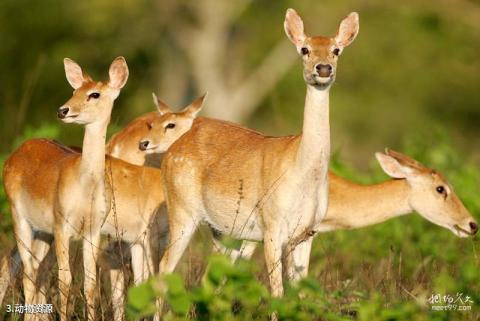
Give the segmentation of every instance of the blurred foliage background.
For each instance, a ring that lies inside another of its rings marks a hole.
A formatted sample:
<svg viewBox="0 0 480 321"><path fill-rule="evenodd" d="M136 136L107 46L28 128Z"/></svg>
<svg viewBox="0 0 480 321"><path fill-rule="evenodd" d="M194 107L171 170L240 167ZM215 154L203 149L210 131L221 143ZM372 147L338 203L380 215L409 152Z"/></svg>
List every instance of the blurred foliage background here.
<svg viewBox="0 0 480 321"><path fill-rule="evenodd" d="M334 35L341 19L353 10L360 13L360 34L352 46L346 49L340 60L337 82L332 90L332 127L334 149L340 149L344 158L362 169L372 158L373 152L387 146L398 147L406 135L417 135L438 124L452 137L457 147L478 156L479 140L469 138L479 136L480 66L480 4L474 0L404 1L400 3L375 0L340 1L336 0L272 1L237 0L233 1L204 0L200 1L175 0L147 1L124 0L70 1L46 0L42 1L4 0L0 2L0 67L0 87L2 151L11 151L11 142L28 126L37 127L47 122L57 124L54 111L70 97L71 89L65 80L62 59L67 56L77 61L96 79L106 79L108 65L116 55L125 55L131 72L128 84L114 108L112 132L134 117L153 109L150 93L154 91L173 107L180 108L195 96L208 90L210 95L205 114L240 122L274 135L297 133L301 127L305 86L302 79L300 60L284 34L283 21L286 8L294 6L304 19L308 34ZM63 143L81 144L81 129L62 125L60 137Z"/></svg>
<svg viewBox="0 0 480 321"><path fill-rule="evenodd" d="M479 168L480 100L480 2L476 0L424 0L420 1L342 0L269 0L199 1L177 0L140 1L132 0L60 1L1 0L0 5L0 46L1 162L24 140L31 137L53 137L68 145L81 145L82 127L63 125L56 121L55 112L70 96L72 89L65 80L62 59L67 56L77 61L95 79L106 79L109 62L118 55L125 55L130 69L130 79L115 105L109 133L116 132L133 118L154 108L150 93L154 90L161 99L178 109L203 92L209 91L209 98L204 111L205 115L232 120L273 135L297 134L301 129L305 91L300 60L284 34L283 21L286 8L294 7L304 19L307 33L313 35L334 35L341 19L353 10L360 13L360 32L354 43L340 57L337 79L331 92L331 115L333 156L332 169L342 176L366 183L381 181L386 178L374 161L373 153L387 146L402 151L443 172L449 179L474 216L480 219ZM363 302L356 308L364 320L402 320L419 311L429 312L424 299L433 293L454 294L458 291L468 293L475 301L471 312L430 315L436 320L478 320L480 299L478 239L461 239L413 214L371 228L323 234L317 237L312 254L311 276L317 280L325 293L335 293L334 303L340 316L346 303ZM206 262L202 253L208 250L208 236L200 237L178 270L186 277L187 288L198 283ZM4 254L13 244L11 220L2 188L0 192L0 249ZM381 317L383 308L397 308L398 315ZM260 270L256 277L265 283L266 277ZM261 250L254 259L261 262Z"/></svg>

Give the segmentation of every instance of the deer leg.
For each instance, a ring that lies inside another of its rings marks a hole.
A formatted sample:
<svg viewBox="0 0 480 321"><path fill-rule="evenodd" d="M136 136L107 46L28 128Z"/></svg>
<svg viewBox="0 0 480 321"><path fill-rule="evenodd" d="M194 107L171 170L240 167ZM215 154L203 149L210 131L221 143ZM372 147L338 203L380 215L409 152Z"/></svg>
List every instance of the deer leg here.
<svg viewBox="0 0 480 321"><path fill-rule="evenodd" d="M100 247L100 231L95 232L87 234L83 242L83 252L84 274L84 291L86 299L87 307L87 319L90 321L95 321L95 296L97 273L96 268L96 264Z"/></svg>
<svg viewBox="0 0 480 321"><path fill-rule="evenodd" d="M0 264L0 304L2 304L5 295L7 291L9 286L13 285L20 271L21 261L20 255L18 249L16 248L10 252L10 254L3 257Z"/></svg>
<svg viewBox="0 0 480 321"><path fill-rule="evenodd" d="M36 289L33 303L36 304L46 303L46 288L41 285L47 280L39 275L39 271L41 263L45 260L50 247L50 240L45 240L36 238L33 240L32 249L33 253L32 258L32 262L35 284L36 284L35 289ZM31 316L31 320L46 320L48 316L44 315L36 314Z"/></svg>
<svg viewBox="0 0 480 321"><path fill-rule="evenodd" d="M148 276L148 264L146 260L145 250L142 244L132 244L131 250L132 254L132 267L134 279L134 284L136 285L144 281Z"/></svg>
<svg viewBox="0 0 480 321"><path fill-rule="evenodd" d="M50 242L40 239L34 239L32 247L34 253L32 262L34 270L35 275L34 276L36 281L39 288L41 287L41 281L38 274L40 268L40 264L44 261L49 251L50 247ZM42 292L41 294L39 289L36 294L35 301L41 300Z"/></svg>
<svg viewBox="0 0 480 321"><path fill-rule="evenodd" d="M23 284L25 304L33 304L35 295L35 277L33 261L33 244L34 234L26 219L21 215L15 206L11 206L12 214L15 222L14 227L15 236L17 243L19 253L23 266ZM27 314L26 319L30 319Z"/></svg>
<svg viewBox="0 0 480 321"><path fill-rule="evenodd" d="M299 244L291 251L287 252L286 265L286 270L287 278L294 283L307 276L308 274L309 263L311 248L313 240L313 237L310 237L303 242Z"/></svg>
<svg viewBox="0 0 480 321"><path fill-rule="evenodd" d="M264 245L265 259L269 278L272 296L277 297L281 297L283 294L282 271L282 245L280 239L280 233L265 231L264 240Z"/></svg>
<svg viewBox="0 0 480 321"><path fill-rule="evenodd" d="M58 281L60 301L60 317L61 321L68 321L67 315L69 295L72 278L69 262L69 247L70 235L60 230L56 232L54 238L55 249L58 263Z"/></svg>
<svg viewBox="0 0 480 321"><path fill-rule="evenodd" d="M192 215L191 215L186 211L178 207L172 206L169 217L175 218L175 221L169 221L169 243L161 260L159 266L159 276L173 272L177 264L184 252L197 227L197 223ZM160 320L160 317L163 303L163 299L157 299L157 313L155 316L154 320Z"/></svg>
<svg viewBox="0 0 480 321"><path fill-rule="evenodd" d="M125 315L124 312L124 295L125 287L124 272L122 268L117 269L110 269L110 274L112 297L112 304L114 317L114 321L122 321Z"/></svg>

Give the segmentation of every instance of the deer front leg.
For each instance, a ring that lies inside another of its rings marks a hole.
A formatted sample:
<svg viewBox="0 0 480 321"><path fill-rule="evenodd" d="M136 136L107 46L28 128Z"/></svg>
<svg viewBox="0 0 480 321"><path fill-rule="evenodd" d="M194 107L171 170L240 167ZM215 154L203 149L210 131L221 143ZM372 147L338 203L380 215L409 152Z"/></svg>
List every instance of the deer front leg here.
<svg viewBox="0 0 480 321"><path fill-rule="evenodd" d="M86 299L87 309L87 319L90 321L95 321L95 295L97 274L96 269L96 264L100 247L100 231L96 231L95 233L89 233L85 238L83 242L83 252L84 274L84 291Z"/></svg>
<svg viewBox="0 0 480 321"><path fill-rule="evenodd" d="M282 244L280 236L280 233L278 229L271 229L264 232L264 248L265 260L270 283L271 290L272 296L277 297L281 297L283 294L282 271Z"/></svg>
<svg viewBox="0 0 480 321"><path fill-rule="evenodd" d="M68 321L67 315L70 286L72 281L72 277L69 264L69 246L70 236L64 232L59 230L55 231L54 240L55 248L58 264L58 281L60 301L60 317L61 321Z"/></svg>

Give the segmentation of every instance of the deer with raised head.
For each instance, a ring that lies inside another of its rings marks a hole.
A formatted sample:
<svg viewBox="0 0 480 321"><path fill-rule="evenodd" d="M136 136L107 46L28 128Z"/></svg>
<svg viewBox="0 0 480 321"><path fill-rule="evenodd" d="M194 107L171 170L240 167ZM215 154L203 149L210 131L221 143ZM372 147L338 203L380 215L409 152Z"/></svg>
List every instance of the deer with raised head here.
<svg viewBox="0 0 480 321"><path fill-rule="evenodd" d="M55 158L56 148L39 144L34 140L25 143L6 161L4 169L4 184L11 206L17 243L24 268L24 276L23 280L26 303L34 302L36 271L48 248L48 243L44 243L34 232L40 231L55 235L56 248L59 265L59 285L62 308L66 311L68 291L71 279L68 260L68 244L72 236L83 238L84 248L85 292L88 299L94 292L96 275L94 262L99 240L98 228L105 217L109 201L106 196L104 180L105 161L104 156L106 131L114 101L118 96L128 77L128 69L123 57L116 58L110 68L110 79L108 83L94 82L76 63L69 59L64 59L67 79L75 90L71 99L57 111L58 117L67 123L85 124L84 148L86 157L66 157L60 160ZM47 186L51 186L52 190L49 194ZM61 313L62 319L66 319L65 313Z"/></svg>
<svg viewBox="0 0 480 321"><path fill-rule="evenodd" d="M41 241L34 233L38 231L53 234L59 269L60 313L62 320L67 320L67 300L72 276L69 265L69 242L72 237L83 239L83 262L85 277L84 286L89 321L95 319L93 298L95 293L96 279L96 261L100 240L100 228L105 220L110 206L110 200L105 183L105 137L114 101L119 95L128 78L128 67L123 57L118 57L110 65L108 82L94 82L73 60L64 59L65 70L68 82L74 89L73 95L68 102L58 109L57 115L63 122L81 124L85 126L85 134L83 144L83 154L70 153L61 159L56 157L58 152L56 146L39 144L34 140L25 143L7 159L4 168L4 184L11 206L17 243L24 270L23 283L26 303L34 303L36 271L48 248L48 243L43 243L40 250L33 250Z"/></svg>
<svg viewBox="0 0 480 321"><path fill-rule="evenodd" d="M163 194L160 184L160 173L158 169L133 165L112 157L106 157L106 171L107 196L112 202L108 204L109 213L104 219L101 226L101 232L130 243L132 251L132 265L135 283L142 281L153 271L148 243L152 219L156 217L164 202ZM26 142L11 155L4 170L5 188L13 206L27 195L31 200L30 211L24 215L38 219L43 215L49 222L54 221L53 214L56 203L49 201L57 191L54 177L58 180L59 163L81 161L83 155L52 141L40 139L34 139ZM145 123L143 118L129 128L135 130L140 122L147 128L165 122L168 126L163 134L164 140L172 142L189 130L194 118L203 105L203 96L185 108L181 114L167 110L165 105L157 106L159 116ZM115 320L121 320L123 316L123 294L113 288L113 301L115 305ZM127 159L134 157L134 153L128 153L123 149L130 144L118 145L118 134L109 143L107 151L115 150ZM29 280L36 280L35 273L46 252L38 253L34 246L29 251L37 265L32 268L33 272ZM112 272L112 287L119 284L123 290L121 273ZM29 181L27 176L33 173L44 178L38 186L38 181ZM168 226L164 223L157 232L161 235L166 235ZM131 152L138 150L138 139L135 139L135 147L128 148ZM41 196L31 191L43 189ZM45 227L33 225L34 230L41 230ZM81 116L84 109L80 108L75 111ZM122 135L124 139L130 133L127 129ZM99 90L95 92L101 95L106 93ZM89 102L91 93L87 93ZM58 113L65 113L61 108ZM42 203L44 207L36 207ZM51 229L44 232L51 233ZM44 249L48 249L47 242Z"/></svg>
<svg viewBox="0 0 480 321"><path fill-rule="evenodd" d="M358 15L354 12L342 21L337 35L333 38L321 37L307 37L304 32L302 20L294 10L289 9L286 14L285 31L303 58L304 74L307 90L303 128L303 133L297 136L271 137L231 123L199 117L188 132L173 144L164 156L161 168L167 203L169 222L169 244L159 266L160 274L173 272L199 223L206 223L221 234L228 234L239 239L263 241L272 294L279 297L283 293L281 260L283 249L299 236L313 229L326 215L328 195L327 173L330 154L329 89L335 79L338 54L353 41L358 31ZM144 141L152 140L162 130L153 128L151 134Z"/></svg>

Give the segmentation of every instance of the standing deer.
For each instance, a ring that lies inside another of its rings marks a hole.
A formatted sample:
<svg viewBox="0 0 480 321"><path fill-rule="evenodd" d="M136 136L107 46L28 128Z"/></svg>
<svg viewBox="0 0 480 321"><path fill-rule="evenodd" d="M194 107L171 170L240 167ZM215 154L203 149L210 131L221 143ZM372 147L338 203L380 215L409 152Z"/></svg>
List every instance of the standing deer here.
<svg viewBox="0 0 480 321"><path fill-rule="evenodd" d="M183 253L199 223L206 223L220 233L227 234L239 239L263 241L272 294L277 297L283 295L281 254L285 248L298 243L297 238L312 230L326 215L328 192L327 172L330 153L329 90L335 79L338 54L356 38L359 26L357 13L353 13L343 20L335 37L307 37L304 32L302 20L293 9L288 9L285 20L285 29L288 37L296 46L298 52L303 57L304 77L307 87L303 128L303 133L297 136L271 137L230 123L203 118L198 119L189 131L173 144L164 156L162 167L163 184L165 189L169 220L169 245L160 263L159 270L160 274L172 272ZM145 141L154 141L156 128ZM300 251L303 245L299 244L294 251Z"/></svg>
<svg viewBox="0 0 480 321"><path fill-rule="evenodd" d="M59 159L55 157L58 151L52 146L38 144L34 141L25 143L6 161L4 168L4 184L11 206L17 243L24 270L23 283L26 303L34 303L36 271L48 249L48 245L35 237L34 231L46 232L54 235L55 247L59 270L60 310L61 320L67 320L67 307L69 290L72 277L69 265L69 244L71 237L83 240L84 289L87 302L88 320L95 320L94 299L96 280L96 262L100 239L100 228L104 222L110 206L110 195L106 192L105 177L105 137L114 101L119 95L128 78L128 67L123 57L118 57L112 63L109 70L109 82L95 82L73 61L69 59L64 60L65 69L67 80L74 89L73 97L63 106L58 109L57 115L63 122L81 124L85 126L85 132L82 155L73 153ZM47 194L47 186L51 186L52 192ZM24 157L24 152L28 153L29 157ZM40 248L34 251L38 243ZM33 253L39 256L33 258Z"/></svg>
<svg viewBox="0 0 480 321"><path fill-rule="evenodd" d="M143 280L153 271L148 241L152 219L157 217L164 201L162 190L158 183L160 179L160 171L155 168L136 166L112 157L106 157L106 178L108 197L113 200L109 206L109 213L101 227L101 233L109 235L130 243L132 251L132 263L135 284ZM33 174L44 175L44 171L56 172L58 164L70 158L80 159L83 155L52 141L41 139L34 139L26 142L12 154L8 161L4 173L5 187L13 205L19 198L19 192L28 195L32 200L32 211L28 212L29 217L40 217L46 214L48 219L53 220L54 203L45 202L44 198L56 194L55 180L43 180L40 187L35 180L29 181L27 176ZM162 126L164 122L168 128L163 134L164 140L171 143L190 128L194 118L203 105L204 97L200 97L180 113L167 112L165 105L158 107L159 115L145 126ZM114 313L115 320L121 320L123 316L123 295L114 286L118 286L123 289L123 275L118 273L111 271L113 302L115 306ZM42 260L48 248L48 242L45 246L45 253L38 253L34 247L30 251L36 263L30 280L35 281L38 265ZM166 235L168 226L164 223L157 232L162 235ZM43 195L29 195L31 191L37 189L43 189ZM112 139L108 150L114 149L116 139ZM44 202L44 207L35 211L34 206ZM138 150L138 141L129 150ZM14 181L15 175L24 176L18 181ZM20 190L18 183L24 183L24 190ZM126 158L133 156L124 153ZM37 226L32 227L36 229L41 229Z"/></svg>

